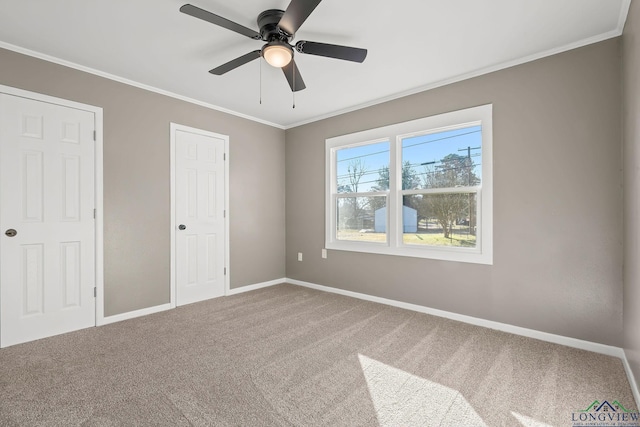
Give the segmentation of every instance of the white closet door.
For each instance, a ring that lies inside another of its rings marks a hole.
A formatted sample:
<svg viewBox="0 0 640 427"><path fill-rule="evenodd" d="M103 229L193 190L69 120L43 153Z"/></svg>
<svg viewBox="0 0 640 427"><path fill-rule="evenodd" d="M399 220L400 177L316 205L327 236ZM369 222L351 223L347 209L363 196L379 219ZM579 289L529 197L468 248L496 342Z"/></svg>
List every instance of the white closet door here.
<svg viewBox="0 0 640 427"><path fill-rule="evenodd" d="M95 144L94 139L95 113L0 93L0 231L0 291L0 343L2 347L71 331L95 325L95 222L94 218L95 198Z"/></svg>
<svg viewBox="0 0 640 427"><path fill-rule="evenodd" d="M225 217L224 213L225 195L225 163L224 158L225 140L204 134L175 129L175 217L178 228L176 232L176 305L182 305L224 295L225 285L224 275L225 249Z"/></svg>

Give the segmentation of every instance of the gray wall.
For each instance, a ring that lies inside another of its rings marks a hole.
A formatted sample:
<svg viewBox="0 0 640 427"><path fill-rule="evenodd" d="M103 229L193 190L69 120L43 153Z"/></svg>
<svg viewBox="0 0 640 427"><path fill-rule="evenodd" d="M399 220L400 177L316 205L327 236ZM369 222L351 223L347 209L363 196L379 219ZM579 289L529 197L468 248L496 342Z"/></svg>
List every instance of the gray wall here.
<svg viewBox="0 0 640 427"><path fill-rule="evenodd" d="M622 346L622 195L620 49L618 38L292 129L286 130L286 151L287 277L387 298L610 345ZM493 102L494 114L494 265L490 266L330 250L327 260L320 259L324 241L324 148L325 138ZM305 253L303 262L295 260L298 251Z"/></svg>
<svg viewBox="0 0 640 427"><path fill-rule="evenodd" d="M623 89L624 163L624 226L625 230L624 285L624 347L627 358L637 381L640 380L640 196L640 2L632 2L622 38L623 54Z"/></svg>
<svg viewBox="0 0 640 427"><path fill-rule="evenodd" d="M104 208L105 260L105 312L107 316L168 303L170 298L170 206L169 123L174 122L230 136L230 268L232 288L285 277L284 184L284 131L271 127L75 70L9 51L0 49L0 84L19 88L101 107L104 111Z"/></svg>

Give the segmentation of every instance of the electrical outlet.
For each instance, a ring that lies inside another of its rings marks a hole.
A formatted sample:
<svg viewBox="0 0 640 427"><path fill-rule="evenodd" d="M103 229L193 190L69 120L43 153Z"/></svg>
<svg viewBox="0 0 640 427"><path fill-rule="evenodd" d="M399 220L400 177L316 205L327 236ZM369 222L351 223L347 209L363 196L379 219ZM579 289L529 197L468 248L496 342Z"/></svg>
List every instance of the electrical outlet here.
<svg viewBox="0 0 640 427"><path fill-rule="evenodd" d="M302 252L298 252L298 261L302 261L303 259L303 254Z"/></svg>
<svg viewBox="0 0 640 427"><path fill-rule="evenodd" d="M323 259L327 259L327 251L324 247L321 252L321 255Z"/></svg>

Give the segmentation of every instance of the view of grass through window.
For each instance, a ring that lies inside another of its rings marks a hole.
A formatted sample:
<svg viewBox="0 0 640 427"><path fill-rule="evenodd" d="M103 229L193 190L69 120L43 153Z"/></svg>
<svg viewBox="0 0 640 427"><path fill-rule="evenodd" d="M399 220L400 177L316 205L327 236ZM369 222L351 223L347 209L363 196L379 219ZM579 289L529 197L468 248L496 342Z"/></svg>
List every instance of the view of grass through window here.
<svg viewBox="0 0 640 427"><path fill-rule="evenodd" d="M402 206L401 222L402 226L402 241L405 245L471 247L476 247L478 191L482 180L482 130L480 125L405 137L401 141L401 157L396 168L401 169L401 182L397 184ZM336 150L337 208L337 240L387 243L388 214L387 210L390 185L390 142L385 141Z"/></svg>

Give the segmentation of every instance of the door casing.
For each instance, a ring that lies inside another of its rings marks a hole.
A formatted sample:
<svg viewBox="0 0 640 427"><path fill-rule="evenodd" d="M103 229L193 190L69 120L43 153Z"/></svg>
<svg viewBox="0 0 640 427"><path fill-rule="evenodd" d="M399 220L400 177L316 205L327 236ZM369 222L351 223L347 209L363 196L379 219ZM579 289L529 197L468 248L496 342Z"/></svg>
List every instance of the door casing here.
<svg viewBox="0 0 640 427"><path fill-rule="evenodd" d="M95 285L96 289L95 308L95 325L98 326L104 324L104 265L103 202L103 108L38 93L7 86L0 84L0 93L30 99L36 101L58 105L75 109L93 112L95 119L95 149L94 158L95 166L94 171L95 177L95 189L94 190L96 215L95 222Z"/></svg>

